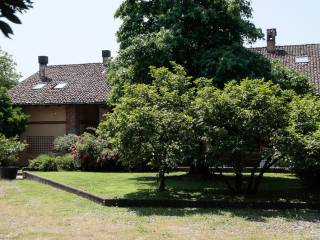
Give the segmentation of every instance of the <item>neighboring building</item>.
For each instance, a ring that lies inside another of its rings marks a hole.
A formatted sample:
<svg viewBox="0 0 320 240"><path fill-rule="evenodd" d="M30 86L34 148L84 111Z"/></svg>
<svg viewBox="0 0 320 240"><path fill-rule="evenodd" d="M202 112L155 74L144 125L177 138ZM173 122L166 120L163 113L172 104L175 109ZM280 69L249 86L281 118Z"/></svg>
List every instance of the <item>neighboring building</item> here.
<svg viewBox="0 0 320 240"><path fill-rule="evenodd" d="M267 29L267 47L256 48L252 48L253 51L260 53L266 57L271 60L277 60L279 61L291 69L301 73L310 79L310 81L314 84L317 94L320 94L320 44L289 45L285 46L276 46L276 39L277 33L276 29Z"/></svg>
<svg viewBox="0 0 320 240"><path fill-rule="evenodd" d="M39 72L34 74L9 91L13 104L20 107L29 117L27 128L22 137L29 145L22 158L25 165L27 160L43 153L50 153L53 149L53 142L56 137L71 133L80 134L90 127L97 127L105 112L107 112L105 101L110 88L106 81L105 65L101 63L75 64L69 65L55 65L47 66L48 62L48 57L42 55L39 59ZM111 56L110 51L103 51L103 63Z"/></svg>

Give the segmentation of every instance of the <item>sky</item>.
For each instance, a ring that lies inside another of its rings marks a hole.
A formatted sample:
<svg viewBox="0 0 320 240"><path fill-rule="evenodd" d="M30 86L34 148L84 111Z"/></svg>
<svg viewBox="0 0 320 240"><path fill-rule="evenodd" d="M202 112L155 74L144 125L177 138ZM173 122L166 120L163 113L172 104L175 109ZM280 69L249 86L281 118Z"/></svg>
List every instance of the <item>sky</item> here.
<svg viewBox="0 0 320 240"><path fill-rule="evenodd" d="M79 63L102 62L101 50L111 50L115 56L118 48L115 34L121 23L121 22L113 17L116 10L123 0L34 0L34 8L21 16L22 25L12 25L15 34L9 40L0 33L0 47L12 55L17 64L17 70L23 75L22 79L30 75L38 70L38 66L37 57L41 55L49 56L49 64L74 64ZM253 16L253 20L254 24L265 32L267 28L277 28L278 35L277 40L277 45L316 43L320 43L320 33L319 29L320 17L319 11L320 7L320 0L252 0ZM252 46L266 46L265 41L259 41Z"/></svg>

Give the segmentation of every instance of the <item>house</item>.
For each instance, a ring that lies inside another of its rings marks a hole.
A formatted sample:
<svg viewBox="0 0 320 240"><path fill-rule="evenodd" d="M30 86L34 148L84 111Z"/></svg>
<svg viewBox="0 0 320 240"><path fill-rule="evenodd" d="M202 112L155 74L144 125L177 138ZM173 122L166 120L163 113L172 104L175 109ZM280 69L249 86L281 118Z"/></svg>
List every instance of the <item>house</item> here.
<svg viewBox="0 0 320 240"><path fill-rule="evenodd" d="M307 77L314 84L317 94L320 94L320 44L289 45L285 46L276 46L277 29L267 29L267 47L252 48L252 50L263 55L270 60L277 60L291 69L301 73Z"/></svg>
<svg viewBox="0 0 320 240"><path fill-rule="evenodd" d="M110 51L106 50L102 52L103 61L99 63L60 65L52 65L48 66L48 57L44 56L39 57L39 72L33 75L20 83L9 92L14 105L21 107L25 113L30 116L27 128L22 137L30 145L22 158L26 160L43 153L47 153L52 151L54 138L70 133L81 134L89 127L96 127L102 118L104 113L108 111L105 107L105 99L111 88L106 82L105 71L106 68L104 64L111 55ZM278 60L288 67L301 73L308 77L316 87L317 93L320 93L320 44L293 45L287 46L276 46L276 39L277 33L276 29L267 29L267 46L259 48L251 48L251 50L259 53L271 60Z"/></svg>
<svg viewBox="0 0 320 240"><path fill-rule="evenodd" d="M108 111L105 106L106 97L110 90L110 86L106 82L105 63L111 55L109 50L102 51L103 62L98 63L60 65L48 65L48 56L39 56L39 71L20 83L8 92L14 105L22 108L23 112L30 116L29 118L26 130L23 134L22 137L29 145L22 157L23 161L22 164L27 164L27 160L43 153L50 153L53 149L53 142L56 137L71 133L80 134L90 127L97 127L104 114Z"/></svg>

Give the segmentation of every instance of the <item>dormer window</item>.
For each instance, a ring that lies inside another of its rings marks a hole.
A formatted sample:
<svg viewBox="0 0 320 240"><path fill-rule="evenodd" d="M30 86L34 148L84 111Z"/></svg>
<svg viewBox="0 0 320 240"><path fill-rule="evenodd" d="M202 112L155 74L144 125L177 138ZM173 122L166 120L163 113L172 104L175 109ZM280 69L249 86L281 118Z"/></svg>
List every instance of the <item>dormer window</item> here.
<svg viewBox="0 0 320 240"><path fill-rule="evenodd" d="M309 57L307 56L299 56L301 57L296 57L295 60L296 63L309 63Z"/></svg>
<svg viewBox="0 0 320 240"><path fill-rule="evenodd" d="M43 88L43 87L47 85L44 83L39 83L41 84L36 84L35 87L34 85L32 89L34 90L38 90Z"/></svg>
<svg viewBox="0 0 320 240"><path fill-rule="evenodd" d="M61 83L57 84L54 88L55 89L62 89L66 87L67 85L67 83Z"/></svg>

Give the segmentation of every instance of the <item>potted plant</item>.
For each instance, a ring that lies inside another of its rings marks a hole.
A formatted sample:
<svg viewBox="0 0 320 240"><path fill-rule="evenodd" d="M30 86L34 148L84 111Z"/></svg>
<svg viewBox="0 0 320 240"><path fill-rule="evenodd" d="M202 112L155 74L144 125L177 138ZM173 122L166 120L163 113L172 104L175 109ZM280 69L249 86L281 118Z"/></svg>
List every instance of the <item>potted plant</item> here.
<svg viewBox="0 0 320 240"><path fill-rule="evenodd" d="M16 137L14 138L7 138L3 135L0 134L0 179L9 179L11 180L16 179L18 169L17 165L19 153L24 150L27 145L26 144L19 141Z"/></svg>

